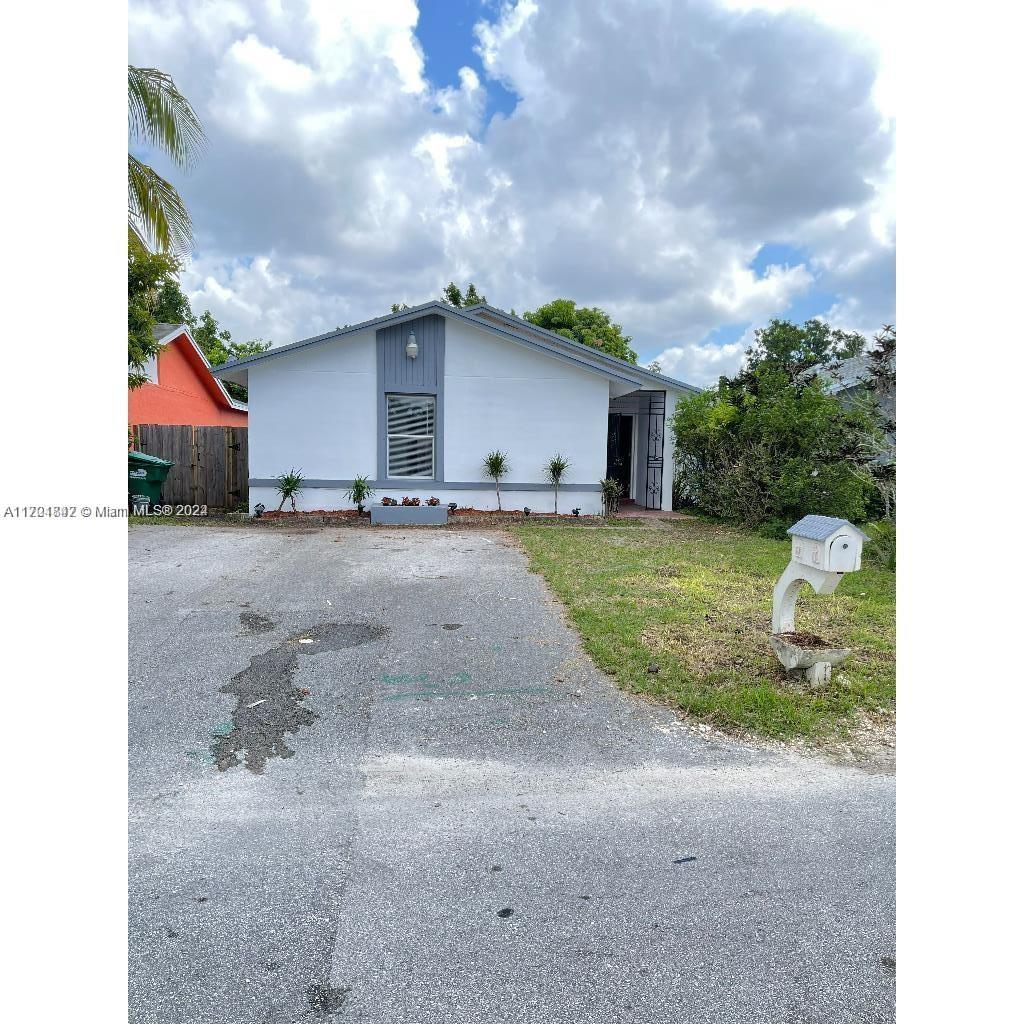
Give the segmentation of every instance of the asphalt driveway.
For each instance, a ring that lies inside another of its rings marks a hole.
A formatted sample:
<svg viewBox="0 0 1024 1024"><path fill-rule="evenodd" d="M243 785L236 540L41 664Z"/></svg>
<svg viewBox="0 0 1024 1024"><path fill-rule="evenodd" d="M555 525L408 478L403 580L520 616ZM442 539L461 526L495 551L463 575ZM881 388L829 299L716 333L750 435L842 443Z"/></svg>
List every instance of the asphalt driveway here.
<svg viewBox="0 0 1024 1024"><path fill-rule="evenodd" d="M140 526L130 528L131 1021L200 1024L289 1024L296 1021L423 1022L887 1022L894 1017L894 779L692 735L669 714L622 694L593 667L511 539L498 532L307 530Z"/></svg>

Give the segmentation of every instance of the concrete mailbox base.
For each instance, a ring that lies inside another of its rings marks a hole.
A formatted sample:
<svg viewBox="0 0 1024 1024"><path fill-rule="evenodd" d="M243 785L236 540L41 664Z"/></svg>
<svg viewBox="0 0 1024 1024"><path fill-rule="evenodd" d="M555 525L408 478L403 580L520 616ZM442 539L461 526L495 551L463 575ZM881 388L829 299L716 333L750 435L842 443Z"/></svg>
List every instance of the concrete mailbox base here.
<svg viewBox="0 0 1024 1024"><path fill-rule="evenodd" d="M395 525L399 526L420 525L446 525L448 521L448 509L444 506L400 506L372 505L370 511L372 525Z"/></svg>
<svg viewBox="0 0 1024 1024"><path fill-rule="evenodd" d="M770 638L770 645L787 671L800 671L808 683L814 686L822 685L830 680L833 666L840 664L850 656L850 649L814 647L802 647L791 643L779 635L773 634Z"/></svg>

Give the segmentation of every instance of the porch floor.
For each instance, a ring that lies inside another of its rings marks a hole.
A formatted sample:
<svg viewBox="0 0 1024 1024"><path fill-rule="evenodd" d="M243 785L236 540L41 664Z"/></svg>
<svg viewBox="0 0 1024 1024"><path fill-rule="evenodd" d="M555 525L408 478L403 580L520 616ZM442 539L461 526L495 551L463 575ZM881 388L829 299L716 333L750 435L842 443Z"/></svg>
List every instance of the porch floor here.
<svg viewBox="0 0 1024 1024"><path fill-rule="evenodd" d="M616 514L616 518L664 519L685 518L682 513L657 509L649 509L631 502L622 501Z"/></svg>

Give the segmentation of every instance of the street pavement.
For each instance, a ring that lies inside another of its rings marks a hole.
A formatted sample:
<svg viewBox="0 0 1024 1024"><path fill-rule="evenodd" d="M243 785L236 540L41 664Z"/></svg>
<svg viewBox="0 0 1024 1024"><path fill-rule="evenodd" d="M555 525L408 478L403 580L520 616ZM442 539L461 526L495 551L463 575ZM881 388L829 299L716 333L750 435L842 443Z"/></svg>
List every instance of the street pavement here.
<svg viewBox="0 0 1024 1024"><path fill-rule="evenodd" d="M130 530L130 1020L135 1024L289 1024L300 1021L427 1022L881 1022L895 1019L894 778L693 733L670 712L623 694L595 668L511 537L495 531L133 526Z"/></svg>

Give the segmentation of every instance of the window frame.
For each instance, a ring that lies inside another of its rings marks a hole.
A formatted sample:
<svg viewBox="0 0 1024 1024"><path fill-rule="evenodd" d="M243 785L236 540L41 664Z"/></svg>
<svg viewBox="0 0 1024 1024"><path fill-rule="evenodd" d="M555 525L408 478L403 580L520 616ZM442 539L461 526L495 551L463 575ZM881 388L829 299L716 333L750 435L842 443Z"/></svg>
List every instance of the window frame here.
<svg viewBox="0 0 1024 1024"><path fill-rule="evenodd" d="M404 481L436 481L437 467L438 400L437 394L425 392L384 391L385 407L385 471L387 480ZM392 433L389 428L391 398L406 398L429 399L432 404L432 432L428 434ZM431 441L431 461L429 475L402 476L392 473L390 463L391 443L392 437L422 440L429 437Z"/></svg>

